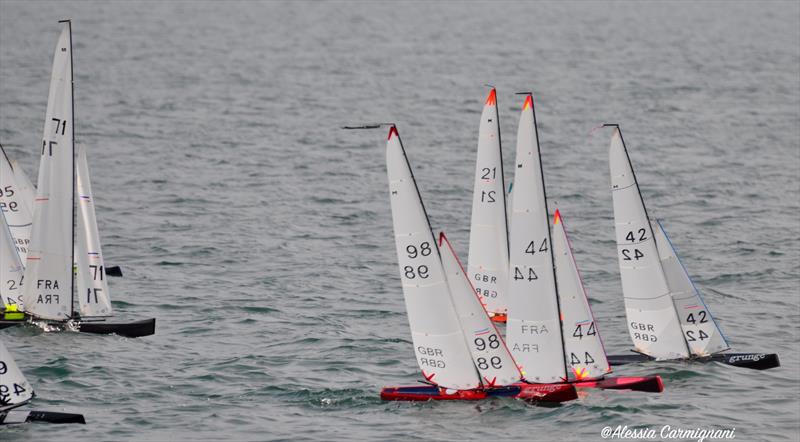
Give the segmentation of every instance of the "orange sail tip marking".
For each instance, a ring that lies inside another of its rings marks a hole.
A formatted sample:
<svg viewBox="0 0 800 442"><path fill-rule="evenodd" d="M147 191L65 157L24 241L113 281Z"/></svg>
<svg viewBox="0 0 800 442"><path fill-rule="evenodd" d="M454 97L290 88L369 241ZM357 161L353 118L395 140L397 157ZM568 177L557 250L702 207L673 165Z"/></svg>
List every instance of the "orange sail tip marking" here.
<svg viewBox="0 0 800 442"><path fill-rule="evenodd" d="M527 95L522 110L523 112L529 108L532 108L532 97L531 95Z"/></svg>
<svg viewBox="0 0 800 442"><path fill-rule="evenodd" d="M554 224L559 224L561 221L560 211L557 208L554 215Z"/></svg>
<svg viewBox="0 0 800 442"><path fill-rule="evenodd" d="M488 105L496 105L496 89L492 88L486 100L485 104Z"/></svg>
<svg viewBox="0 0 800 442"><path fill-rule="evenodd" d="M507 316L506 314L498 313L499 314L495 314L490 318L493 322L500 323L506 323L507 321Z"/></svg>
<svg viewBox="0 0 800 442"><path fill-rule="evenodd" d="M573 367L573 371L577 380L581 380L587 377L588 375L588 371L586 367L584 367L580 369L574 368Z"/></svg>
<svg viewBox="0 0 800 442"><path fill-rule="evenodd" d="M399 138L399 135L395 126L391 126L387 140L391 140L392 136L398 136Z"/></svg>

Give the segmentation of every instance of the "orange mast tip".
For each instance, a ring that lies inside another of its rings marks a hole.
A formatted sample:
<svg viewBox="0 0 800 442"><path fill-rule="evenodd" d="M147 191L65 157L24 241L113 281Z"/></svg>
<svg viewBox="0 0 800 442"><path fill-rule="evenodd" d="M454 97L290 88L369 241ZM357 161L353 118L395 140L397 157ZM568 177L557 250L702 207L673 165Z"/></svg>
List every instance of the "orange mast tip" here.
<svg viewBox="0 0 800 442"><path fill-rule="evenodd" d="M496 89L492 88L486 100L485 105L496 105Z"/></svg>
<svg viewBox="0 0 800 442"><path fill-rule="evenodd" d="M399 135L395 126L391 126L387 140L391 140L392 136L394 135L399 137Z"/></svg>
<svg viewBox="0 0 800 442"><path fill-rule="evenodd" d="M554 224L559 224L561 219L560 212L557 208L554 215Z"/></svg>
<svg viewBox="0 0 800 442"><path fill-rule="evenodd" d="M523 111L527 110L528 108L532 108L532 97L531 95L527 95L523 106Z"/></svg>

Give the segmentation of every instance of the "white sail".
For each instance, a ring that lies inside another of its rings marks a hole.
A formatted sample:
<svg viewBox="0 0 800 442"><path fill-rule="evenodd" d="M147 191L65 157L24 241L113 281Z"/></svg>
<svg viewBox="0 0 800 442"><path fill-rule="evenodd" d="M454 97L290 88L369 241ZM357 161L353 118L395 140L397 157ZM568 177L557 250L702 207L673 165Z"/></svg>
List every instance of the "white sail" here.
<svg viewBox="0 0 800 442"><path fill-rule="evenodd" d="M508 238L508 231L505 192L497 106L496 101L496 91L492 89L487 98L480 120L475 180L474 186L468 261L468 275L477 292L482 298L488 312L493 315L505 315L507 310Z"/></svg>
<svg viewBox="0 0 800 442"><path fill-rule="evenodd" d="M72 315L73 241L73 176L74 172L72 67L70 22L64 22L55 52L45 123L30 245L26 263L24 290L24 300L26 311L36 317L57 320L69 319Z"/></svg>
<svg viewBox="0 0 800 442"><path fill-rule="evenodd" d="M5 307L13 305L20 311L24 311L24 306L22 300L22 291L21 287L24 273L24 267L18 253L14 246L10 230L6 222L6 218L4 213L0 213L0 305Z"/></svg>
<svg viewBox="0 0 800 442"><path fill-rule="evenodd" d="M678 256L660 221L655 220L656 242L664 271L687 344L693 355L702 356L707 356L730 348L723 335Z"/></svg>
<svg viewBox="0 0 800 442"><path fill-rule="evenodd" d="M688 358L688 351L661 264L652 231L640 193L619 129L615 128L609 151L610 170L619 264L629 329L636 351L658 359Z"/></svg>
<svg viewBox="0 0 800 442"><path fill-rule="evenodd" d="M34 200L35 198L35 189L30 179L16 160L12 159L9 161L14 173L15 181L19 187L19 189L22 194L22 201L31 217L32 218Z"/></svg>
<svg viewBox="0 0 800 442"><path fill-rule="evenodd" d="M536 131L532 98L528 96L523 107L518 128L516 162L510 229L510 243L509 302L507 328L507 341L513 356L521 367L525 379L531 382L549 383L562 382L567 377L559 316L558 298L550 243L549 216L546 209L545 192Z"/></svg>
<svg viewBox="0 0 800 442"><path fill-rule="evenodd" d="M403 290L417 361L426 379L443 387L460 390L478 388L480 382L455 311L446 280L441 260L420 195L397 131L392 127L387 141L386 156L394 231Z"/></svg>
<svg viewBox="0 0 800 442"><path fill-rule="evenodd" d="M13 239L13 243L22 261L26 259L29 244L32 219L31 205L34 198L30 194L31 189L26 187L27 183L22 182L25 173L18 172L6 155L2 150L2 158L0 158L0 209L5 217Z"/></svg>
<svg viewBox="0 0 800 442"><path fill-rule="evenodd" d="M572 370L568 373L570 380L584 380L601 378L611 370L597 325L589 304L588 299L560 213L557 209L554 214L553 237L553 251L555 260L561 310L566 360Z"/></svg>
<svg viewBox="0 0 800 442"><path fill-rule="evenodd" d="M22 405L30 400L34 394L33 389L17 366L10 353L5 346L0 340L0 412Z"/></svg>
<svg viewBox="0 0 800 442"><path fill-rule="evenodd" d="M75 248L79 306L82 317L110 316L112 312L108 284L105 277L104 264L96 219L93 197L89 175L86 150L82 145L78 150L76 185L79 206Z"/></svg>
<svg viewBox="0 0 800 442"><path fill-rule="evenodd" d="M458 318L472 355L473 361L479 372L485 386L500 386L512 384L521 380L521 374L501 335L489 317L454 250L444 234L440 232L439 241L439 248L448 284Z"/></svg>

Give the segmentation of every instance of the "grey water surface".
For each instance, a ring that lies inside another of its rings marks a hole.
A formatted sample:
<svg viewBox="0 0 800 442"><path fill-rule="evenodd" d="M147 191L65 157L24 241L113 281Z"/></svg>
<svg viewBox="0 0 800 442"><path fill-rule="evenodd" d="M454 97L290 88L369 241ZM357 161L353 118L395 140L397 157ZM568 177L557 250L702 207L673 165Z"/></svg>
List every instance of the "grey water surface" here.
<svg viewBox="0 0 800 442"><path fill-rule="evenodd" d="M800 5L796 2L557 3L397 2L10 2L0 0L0 142L35 180L58 19L73 19L76 140L87 147L106 263L122 265L125 277L111 280L112 299L119 318L158 317L156 336L137 339L41 331L20 326L0 333L38 393L30 408L84 413L86 426L26 425L0 428L1 440L447 440L600 440L603 426L735 428L736 440L797 440L800 436L798 329L800 314ZM342 131L341 125L379 121L397 122L435 230L445 230L462 258L466 257L479 114L488 82L497 87L508 182L510 181L521 90L534 90L550 205L561 209L609 354L629 350L615 247L607 158L609 130L590 131L605 121L621 125L649 212L660 218L735 351L779 352L783 367L762 373L723 365L676 362L620 367L618 375L662 374L666 388L663 394L585 390L580 400L557 407L539 407L506 398L470 403L382 403L377 394L383 385L414 385L418 378L396 263L384 160L385 131Z"/></svg>

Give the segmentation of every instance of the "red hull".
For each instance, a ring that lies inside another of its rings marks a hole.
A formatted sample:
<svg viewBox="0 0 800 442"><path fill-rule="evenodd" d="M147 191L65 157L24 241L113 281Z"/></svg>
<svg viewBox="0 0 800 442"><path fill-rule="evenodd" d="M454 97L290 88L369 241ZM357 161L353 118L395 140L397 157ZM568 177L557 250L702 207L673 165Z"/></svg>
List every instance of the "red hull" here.
<svg viewBox="0 0 800 442"><path fill-rule="evenodd" d="M607 377L598 380L580 381L574 382L571 384L578 388L594 388L609 389L628 390L659 393L664 390L663 382L660 376L656 375L655 376L635 377L622 376L618 377Z"/></svg>
<svg viewBox="0 0 800 442"><path fill-rule="evenodd" d="M381 399L395 401L461 400L472 401L486 399L492 397L511 397L533 402L539 402L558 403L577 399L577 393L574 386L570 384L536 384L518 383L510 386L471 390L448 390L435 386L389 387L385 387L381 392Z"/></svg>

